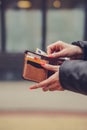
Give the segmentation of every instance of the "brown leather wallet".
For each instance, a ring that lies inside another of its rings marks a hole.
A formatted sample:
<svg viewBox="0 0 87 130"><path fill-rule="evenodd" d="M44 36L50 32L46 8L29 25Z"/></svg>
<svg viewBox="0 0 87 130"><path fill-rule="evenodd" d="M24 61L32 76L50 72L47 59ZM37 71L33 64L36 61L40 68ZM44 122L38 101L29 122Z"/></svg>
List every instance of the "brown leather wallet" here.
<svg viewBox="0 0 87 130"><path fill-rule="evenodd" d="M54 73L54 72L46 70L46 69L41 66L41 63L48 63L52 65L58 65L63 64L61 63L65 60L61 58L50 58L46 56L41 55L31 51L25 51L24 65L23 72L23 78L26 80L28 80L36 82L40 82L46 79Z"/></svg>

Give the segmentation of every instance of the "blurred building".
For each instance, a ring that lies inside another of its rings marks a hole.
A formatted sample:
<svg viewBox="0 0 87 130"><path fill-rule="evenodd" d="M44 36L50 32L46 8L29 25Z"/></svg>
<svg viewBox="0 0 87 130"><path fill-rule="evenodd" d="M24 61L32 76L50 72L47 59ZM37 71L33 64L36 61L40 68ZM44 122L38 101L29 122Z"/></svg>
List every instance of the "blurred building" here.
<svg viewBox="0 0 87 130"><path fill-rule="evenodd" d="M36 47L46 50L46 46L58 40L62 40L68 43L79 40L87 40L87 1L85 0L31 0L0 0L0 18L1 16L0 23L0 77L0 111L10 111L17 110L21 111L21 110L25 111L30 110L34 110L59 111L74 111L87 112L86 97L86 96L70 92L64 91L61 95L61 92L49 93L51 92L45 93L41 92L41 90L35 91L29 91L28 88L32 83L33 82L21 82L23 81L22 77L24 58L24 51L26 50L30 50L35 51ZM6 82L8 81L14 81L12 82Z"/></svg>
<svg viewBox="0 0 87 130"><path fill-rule="evenodd" d="M23 54L25 50L32 50L34 51L37 47L46 50L46 46L58 40L62 40L66 42L71 43L72 41L83 40L87 40L87 1L85 0L36 0L38 1L32 0L0 0L0 33L0 62L1 60L0 67L0 80L22 80L22 76L23 60Z"/></svg>

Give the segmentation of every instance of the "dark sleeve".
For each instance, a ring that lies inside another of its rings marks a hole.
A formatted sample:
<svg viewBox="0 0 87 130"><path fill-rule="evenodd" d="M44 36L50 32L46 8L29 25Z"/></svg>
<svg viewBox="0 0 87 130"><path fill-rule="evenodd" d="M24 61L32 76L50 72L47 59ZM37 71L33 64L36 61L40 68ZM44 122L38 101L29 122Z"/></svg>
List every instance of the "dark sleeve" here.
<svg viewBox="0 0 87 130"><path fill-rule="evenodd" d="M64 89L79 93L87 95L87 61L81 60L74 60L70 61L65 61L60 67L59 72L59 76L60 82L62 86Z"/></svg>
<svg viewBox="0 0 87 130"><path fill-rule="evenodd" d="M87 60L87 41L78 41L76 42L72 42L73 45L76 45L82 48L83 52L83 59L86 60Z"/></svg>

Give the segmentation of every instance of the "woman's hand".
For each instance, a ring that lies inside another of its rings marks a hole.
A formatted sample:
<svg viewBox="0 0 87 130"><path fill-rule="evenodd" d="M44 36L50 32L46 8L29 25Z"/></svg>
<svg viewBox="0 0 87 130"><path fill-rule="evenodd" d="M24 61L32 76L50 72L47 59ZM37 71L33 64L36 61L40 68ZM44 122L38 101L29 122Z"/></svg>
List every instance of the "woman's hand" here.
<svg viewBox="0 0 87 130"><path fill-rule="evenodd" d="M73 45L60 41L58 41L52 44L47 47L47 53L49 56L50 57L54 57L52 58L56 57L54 58L59 57L64 57L77 58L75 59L80 58L81 58L83 54L83 53L82 49L78 46Z"/></svg>
<svg viewBox="0 0 87 130"><path fill-rule="evenodd" d="M43 65L42 65L45 69L54 71L55 73L47 79L37 84L30 86L30 89L34 89L41 88L44 90L42 91L49 91L47 90L53 91L57 90L62 91L64 90L61 85L59 81L59 66L55 66L47 64Z"/></svg>

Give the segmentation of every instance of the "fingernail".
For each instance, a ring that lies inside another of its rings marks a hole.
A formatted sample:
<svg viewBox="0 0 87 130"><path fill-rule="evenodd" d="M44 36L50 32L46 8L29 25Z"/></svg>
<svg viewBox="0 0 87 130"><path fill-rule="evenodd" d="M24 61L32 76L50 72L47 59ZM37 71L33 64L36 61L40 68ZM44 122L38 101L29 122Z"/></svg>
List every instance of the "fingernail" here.
<svg viewBox="0 0 87 130"><path fill-rule="evenodd" d="M32 88L29 88L29 90L32 90Z"/></svg>
<svg viewBox="0 0 87 130"><path fill-rule="evenodd" d="M29 90L32 90L32 88L29 88Z"/></svg>
<svg viewBox="0 0 87 130"><path fill-rule="evenodd" d="M38 58L36 57L33 58L36 60L38 60Z"/></svg>
<svg viewBox="0 0 87 130"><path fill-rule="evenodd" d="M47 63L41 62L40 63L41 65L45 65Z"/></svg>
<svg viewBox="0 0 87 130"><path fill-rule="evenodd" d="M33 90L31 89L36 89L38 87L31 87L28 89Z"/></svg>
<svg viewBox="0 0 87 130"><path fill-rule="evenodd" d="M29 87L29 88L31 91L33 87Z"/></svg>
<svg viewBox="0 0 87 130"><path fill-rule="evenodd" d="M33 86L29 88L30 90L39 88L37 86Z"/></svg>
<svg viewBox="0 0 87 130"><path fill-rule="evenodd" d="M50 58L53 58L53 55L51 54L47 56Z"/></svg>

